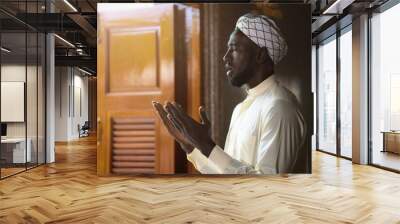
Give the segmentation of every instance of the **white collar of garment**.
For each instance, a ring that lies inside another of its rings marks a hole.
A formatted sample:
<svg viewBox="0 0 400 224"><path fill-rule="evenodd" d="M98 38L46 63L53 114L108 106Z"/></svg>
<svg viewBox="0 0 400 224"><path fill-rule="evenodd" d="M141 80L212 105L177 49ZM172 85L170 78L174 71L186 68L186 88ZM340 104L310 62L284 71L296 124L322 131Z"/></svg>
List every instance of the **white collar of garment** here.
<svg viewBox="0 0 400 224"><path fill-rule="evenodd" d="M268 78L263 81L253 88L252 88L248 90L248 97L255 97L263 93L269 89L270 89L272 85L276 82L275 77L275 75L270 75Z"/></svg>

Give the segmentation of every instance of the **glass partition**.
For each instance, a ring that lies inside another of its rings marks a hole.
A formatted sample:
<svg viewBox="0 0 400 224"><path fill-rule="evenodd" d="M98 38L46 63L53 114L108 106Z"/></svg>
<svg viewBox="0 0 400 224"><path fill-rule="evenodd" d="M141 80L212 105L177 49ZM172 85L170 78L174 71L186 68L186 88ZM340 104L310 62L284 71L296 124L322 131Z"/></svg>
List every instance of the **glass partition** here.
<svg viewBox="0 0 400 224"><path fill-rule="evenodd" d="M336 115L336 81L337 77L336 68L336 36L333 36L319 45L317 55L318 53L318 92L317 90L318 98L318 127L317 148L320 150L336 154L336 134L337 130Z"/></svg>
<svg viewBox="0 0 400 224"><path fill-rule="evenodd" d="M27 47L28 51L27 59L28 57L27 66L27 97L26 101L27 105L26 109L27 111L27 150L30 151L30 159L27 164L28 168L33 167L37 165L38 155L38 143L37 139L38 125L38 104L37 100L38 96L38 90L37 86L38 82L38 50L37 48L38 36L36 32L28 32L27 35Z"/></svg>
<svg viewBox="0 0 400 224"><path fill-rule="evenodd" d="M44 1L1 1L0 6L2 9L15 10L15 13L0 12L0 35L1 55L0 59L1 73L0 77L1 103L0 107L1 129L2 137L0 147L0 178L4 178L36 166L45 163L45 63L46 55L45 48L46 42L44 34L32 27L18 20L14 17L25 16L24 12L33 13L43 13Z"/></svg>
<svg viewBox="0 0 400 224"><path fill-rule="evenodd" d="M26 37L26 32L14 32L4 33L1 34L1 44L2 48L1 65L1 120L3 132L1 142L2 170L2 178L26 170L26 162L30 162L31 151L27 151L26 130L26 88L27 69L26 62L27 58Z"/></svg>

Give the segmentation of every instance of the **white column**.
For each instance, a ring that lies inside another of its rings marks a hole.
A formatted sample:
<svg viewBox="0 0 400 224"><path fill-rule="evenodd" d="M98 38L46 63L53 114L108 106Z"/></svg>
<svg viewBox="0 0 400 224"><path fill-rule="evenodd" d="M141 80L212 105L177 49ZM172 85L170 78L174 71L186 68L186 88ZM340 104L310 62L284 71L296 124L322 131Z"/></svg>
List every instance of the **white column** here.
<svg viewBox="0 0 400 224"><path fill-rule="evenodd" d="M368 60L368 16L365 14L353 20L352 29L353 32L352 37L352 53L353 51L352 60L353 65L352 68L353 72L352 83L352 93L353 97L352 106L352 148L353 146L352 155L352 159L354 163L363 164L368 164Z"/></svg>
<svg viewBox="0 0 400 224"><path fill-rule="evenodd" d="M50 33L46 35L46 163L50 163L55 162L55 146L54 142L55 130L55 47L54 34ZM54 12L54 7L51 1L46 1L47 12Z"/></svg>
<svg viewBox="0 0 400 224"><path fill-rule="evenodd" d="M46 133L46 141L47 145L46 152L46 163L51 163L55 161L55 150L54 146L55 126L55 68L55 55L54 50L55 46L54 41L54 34L47 34L46 39L47 50L46 54L47 68L46 66L47 72L46 70L47 75L46 78L47 90L46 95L47 99L46 118L47 123L46 128L47 132Z"/></svg>

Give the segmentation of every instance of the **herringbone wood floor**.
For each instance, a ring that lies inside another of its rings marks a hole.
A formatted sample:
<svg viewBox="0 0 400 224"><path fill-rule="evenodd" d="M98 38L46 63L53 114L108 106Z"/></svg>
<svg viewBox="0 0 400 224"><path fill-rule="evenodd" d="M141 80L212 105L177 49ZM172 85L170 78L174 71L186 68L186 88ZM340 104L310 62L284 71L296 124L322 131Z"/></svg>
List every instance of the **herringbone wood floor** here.
<svg viewBox="0 0 400 224"><path fill-rule="evenodd" d="M0 223L179 223L386 223L400 223L400 175L367 166L352 165L350 161L345 160L317 152L313 153L313 175L305 175L250 177L117 177L97 177L95 164L96 158L95 139L87 139L66 145L57 145L57 163L43 166L4 180L0 182Z"/></svg>

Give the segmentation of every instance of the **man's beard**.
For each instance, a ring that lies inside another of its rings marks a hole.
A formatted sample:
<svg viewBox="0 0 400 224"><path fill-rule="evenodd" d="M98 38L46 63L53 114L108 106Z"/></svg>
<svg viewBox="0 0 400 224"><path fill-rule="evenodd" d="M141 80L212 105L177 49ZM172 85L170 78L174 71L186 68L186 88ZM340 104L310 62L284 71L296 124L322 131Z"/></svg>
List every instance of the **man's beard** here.
<svg viewBox="0 0 400 224"><path fill-rule="evenodd" d="M234 76L230 77L229 78L230 84L236 87L240 87L247 83L249 83L248 82L254 74L252 73L254 72L253 69L247 69Z"/></svg>

